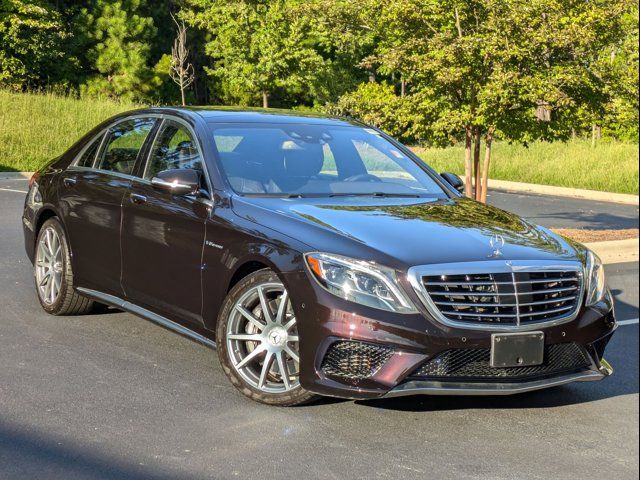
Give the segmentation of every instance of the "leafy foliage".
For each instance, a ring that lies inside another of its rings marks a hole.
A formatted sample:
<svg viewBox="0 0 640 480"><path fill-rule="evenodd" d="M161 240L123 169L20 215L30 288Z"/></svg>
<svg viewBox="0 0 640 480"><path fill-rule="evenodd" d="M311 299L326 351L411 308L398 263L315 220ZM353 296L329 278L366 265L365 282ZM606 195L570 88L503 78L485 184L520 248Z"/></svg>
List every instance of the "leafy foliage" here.
<svg viewBox="0 0 640 480"><path fill-rule="evenodd" d="M88 55L97 72L89 78L83 86L83 94L123 98L129 100L142 98L153 88L149 83L151 75L147 65L150 47L149 40L155 33L152 18L139 15L141 0L126 0L113 2L108 0L97 0L95 14L87 13L86 17L89 27L90 37L95 43Z"/></svg>
<svg viewBox="0 0 640 480"><path fill-rule="evenodd" d="M58 82L61 75L60 62L65 61L75 63L77 59L65 57L63 45L68 36L63 27L63 20L60 14L45 2L41 1L9 0L0 0L0 85L15 90L42 87L47 81ZM42 75L46 71L46 77Z"/></svg>
<svg viewBox="0 0 640 480"><path fill-rule="evenodd" d="M205 50L213 61L213 66L205 68L208 73L219 80L223 93L223 98L231 103L252 104L258 98L262 98L264 106L268 106L269 96L281 90L295 94L308 90L312 93L315 86L314 78L326 68L324 60L307 40L309 18L297 15L299 2L282 0L241 0L234 2L219 0L188 0L193 9L183 11L183 18L190 24L207 30L212 35L205 45Z"/></svg>
<svg viewBox="0 0 640 480"><path fill-rule="evenodd" d="M334 0L0 0L0 88L16 91L46 90L148 103L181 103L181 90L171 81L171 49L176 37L174 16L189 25L188 48L181 62L193 66L194 82L183 89L186 103L257 105L319 110L356 117L407 141L429 146L464 145L462 153L468 185L476 184L476 197L481 199L485 185L480 174L489 173L493 140L528 145L533 142L559 140L591 135L594 147L599 136L638 142L638 0Z"/></svg>

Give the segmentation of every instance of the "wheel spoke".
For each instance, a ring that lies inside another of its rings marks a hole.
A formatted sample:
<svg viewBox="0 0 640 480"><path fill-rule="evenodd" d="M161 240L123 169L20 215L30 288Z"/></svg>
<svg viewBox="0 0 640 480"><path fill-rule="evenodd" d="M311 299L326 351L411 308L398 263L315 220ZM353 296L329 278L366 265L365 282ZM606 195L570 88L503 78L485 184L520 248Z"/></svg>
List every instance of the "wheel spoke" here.
<svg viewBox="0 0 640 480"><path fill-rule="evenodd" d="M266 323L272 323L273 321L271 312L269 308L268 303L263 290L262 285L257 288L261 306Z"/></svg>
<svg viewBox="0 0 640 480"><path fill-rule="evenodd" d="M299 337L296 335L289 335L288 338L288 342L299 342Z"/></svg>
<svg viewBox="0 0 640 480"><path fill-rule="evenodd" d="M285 330L290 330L296 323L296 319L294 316L292 319L287 322L284 326Z"/></svg>
<svg viewBox="0 0 640 480"><path fill-rule="evenodd" d="M283 324L286 317L287 306L289 300L288 296L288 292L285 290L281 296L276 318L277 323Z"/></svg>
<svg viewBox="0 0 640 480"><path fill-rule="evenodd" d="M261 342L263 339L262 335L258 334L229 334L228 333L227 338L232 340L247 341L254 341Z"/></svg>
<svg viewBox="0 0 640 480"><path fill-rule="evenodd" d="M250 312L244 307L240 305L236 305L235 308L241 315L260 330L262 330L265 328L265 324L264 324L259 320Z"/></svg>
<svg viewBox="0 0 640 480"><path fill-rule="evenodd" d="M48 284L49 290L49 299L51 303L54 303L56 296L55 281L54 279L55 275L52 275L50 280Z"/></svg>
<svg viewBox="0 0 640 480"><path fill-rule="evenodd" d="M289 374L283 352L277 352L277 360L278 366L281 376L283 382L285 387L285 390L289 390L291 387L289 376Z"/></svg>
<svg viewBox="0 0 640 480"><path fill-rule="evenodd" d="M263 364L260 375L258 383L258 388L261 389L264 387L265 380L273 362L274 357L274 353L267 351Z"/></svg>
<svg viewBox="0 0 640 480"><path fill-rule="evenodd" d="M51 255L52 257L53 251L51 244L51 230L48 229L46 232L45 239L45 243L47 251L50 257Z"/></svg>
<svg viewBox="0 0 640 480"><path fill-rule="evenodd" d="M51 250L53 259L55 259L57 255L57 253L59 246L59 242L57 234L52 233L51 238Z"/></svg>
<svg viewBox="0 0 640 480"><path fill-rule="evenodd" d="M257 347L243 359L235 366L239 369L240 369L244 367L253 360L259 355L264 352L265 348L263 345L260 345Z"/></svg>
<svg viewBox="0 0 640 480"><path fill-rule="evenodd" d="M299 363L299 358L298 354L294 351L287 345L284 346L284 351L297 363Z"/></svg>

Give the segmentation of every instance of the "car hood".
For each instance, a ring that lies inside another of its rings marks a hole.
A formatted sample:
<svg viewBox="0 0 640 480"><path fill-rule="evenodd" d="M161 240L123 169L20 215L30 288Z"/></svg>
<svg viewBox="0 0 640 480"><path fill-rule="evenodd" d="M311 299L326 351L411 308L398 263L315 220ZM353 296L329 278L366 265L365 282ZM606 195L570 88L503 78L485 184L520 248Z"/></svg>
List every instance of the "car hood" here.
<svg viewBox="0 0 640 480"><path fill-rule="evenodd" d="M419 198L378 198L353 196L328 198L291 198L238 197L233 203L236 214L301 241L314 250L384 261L391 266L407 266L457 262L481 261L493 258L509 260L574 260L580 257L577 247L547 229L534 225L511 213L464 198L437 200ZM494 255L491 239L499 236L505 240L499 255Z"/></svg>

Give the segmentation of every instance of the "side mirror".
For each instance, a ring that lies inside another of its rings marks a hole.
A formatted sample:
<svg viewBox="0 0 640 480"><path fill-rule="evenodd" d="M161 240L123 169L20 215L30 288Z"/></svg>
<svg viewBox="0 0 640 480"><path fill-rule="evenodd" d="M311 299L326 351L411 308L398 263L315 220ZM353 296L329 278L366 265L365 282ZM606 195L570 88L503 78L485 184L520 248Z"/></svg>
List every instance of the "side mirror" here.
<svg viewBox="0 0 640 480"><path fill-rule="evenodd" d="M461 178L457 175L452 173L444 172L446 173L441 173L441 177L457 191L463 194L464 190L464 183Z"/></svg>
<svg viewBox="0 0 640 480"><path fill-rule="evenodd" d="M195 194L199 190L200 184L200 174L196 170L190 169L171 169L159 172L152 178L151 183L155 188L177 195Z"/></svg>

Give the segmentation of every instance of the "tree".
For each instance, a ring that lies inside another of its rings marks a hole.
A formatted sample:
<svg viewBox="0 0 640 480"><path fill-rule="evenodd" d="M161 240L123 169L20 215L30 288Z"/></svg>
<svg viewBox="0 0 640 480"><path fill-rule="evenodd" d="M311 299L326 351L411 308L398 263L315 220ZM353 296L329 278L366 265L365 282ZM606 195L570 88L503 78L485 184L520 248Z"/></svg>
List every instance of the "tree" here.
<svg viewBox="0 0 640 480"><path fill-rule="evenodd" d="M94 43L88 54L96 72L87 81L82 90L84 94L106 96L131 100L143 99L152 90L151 77L151 71L148 65L150 45L150 39L155 33L152 18L140 16L141 0L97 0L95 13L86 12L90 35Z"/></svg>
<svg viewBox="0 0 640 480"><path fill-rule="evenodd" d="M384 5L377 28L383 29L378 36L392 39L386 46L383 42L371 58L380 71L389 72L399 70L412 87L410 98L417 112L433 120L425 133L435 142L455 141L462 133L465 139L465 171L467 195L486 202L488 172L490 168L492 143L495 137L523 143L536 139L563 139L569 136L571 120L576 117L578 109L597 110L604 99L604 83L589 70L590 60L619 34L621 17L626 0L579 2L568 0L388 0ZM483 140L485 148L481 177L480 145ZM542 120L540 108L545 110Z"/></svg>
<svg viewBox="0 0 640 480"><path fill-rule="evenodd" d="M61 15L45 1L0 0L0 85L17 90L36 88L58 83L63 79L61 64L65 62L76 62L75 58L65 57L64 41L69 37Z"/></svg>
<svg viewBox="0 0 640 480"><path fill-rule="evenodd" d="M172 79L178 86L180 90L182 105L186 106L185 97L185 89L189 87L193 82L195 78L194 69L192 64L188 62L189 51L186 45L187 39L187 29L183 21L179 24L177 20L175 22L178 28L176 38L172 47L170 75Z"/></svg>
<svg viewBox="0 0 640 480"><path fill-rule="evenodd" d="M311 91L315 88L314 80L325 67L325 61L308 42L309 18L298 14L301 2L290 0L240 0L233 2L221 0L188 0L186 9L181 12L182 18L189 24L206 30L211 35L205 46L206 53L212 60L212 66L206 68L208 74L218 79L223 87L223 99L234 103L251 104L260 98L264 108L269 106L271 97L275 92L282 91L287 94Z"/></svg>

